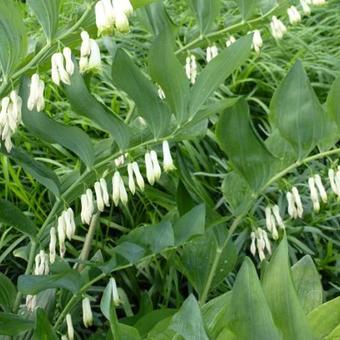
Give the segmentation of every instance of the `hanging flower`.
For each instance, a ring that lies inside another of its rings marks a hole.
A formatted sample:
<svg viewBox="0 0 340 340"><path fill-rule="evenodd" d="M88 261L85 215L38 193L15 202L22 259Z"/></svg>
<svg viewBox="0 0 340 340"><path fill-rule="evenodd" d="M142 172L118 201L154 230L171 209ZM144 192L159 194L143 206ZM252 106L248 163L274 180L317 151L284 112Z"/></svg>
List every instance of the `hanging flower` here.
<svg viewBox="0 0 340 340"><path fill-rule="evenodd" d="M28 110L32 111L34 108L39 112L43 110L45 106L44 94L44 90L45 86L44 82L42 81L37 73L36 73L31 76L30 92L28 100L27 105Z"/></svg>
<svg viewBox="0 0 340 340"><path fill-rule="evenodd" d="M58 53L53 54L51 58L51 68L52 80L55 84L59 86L60 85L60 81L64 83L65 84L69 85L71 84L70 80L70 76L73 74L74 70L74 66L71 55L71 52L69 48L64 48L63 53L58 52Z"/></svg>
<svg viewBox="0 0 340 340"><path fill-rule="evenodd" d="M281 40L286 32L287 32L287 29L283 22L275 16L273 16L272 19L270 26L272 35L276 40Z"/></svg>
<svg viewBox="0 0 340 340"><path fill-rule="evenodd" d="M118 291L115 279L114 278L110 278L109 284L112 296L112 300L115 306L118 306L120 304L120 300Z"/></svg>
<svg viewBox="0 0 340 340"><path fill-rule="evenodd" d="M85 193L81 197L81 219L82 223L90 224L94 210L93 199L93 194L91 189L87 189Z"/></svg>
<svg viewBox="0 0 340 340"><path fill-rule="evenodd" d="M135 162L133 162L132 165L132 169L134 173L136 180L138 186L141 191L143 191L145 186L144 180L143 177L140 172L138 164Z"/></svg>
<svg viewBox="0 0 340 340"><path fill-rule="evenodd" d="M165 172L171 171L175 169L175 168L171 154L169 144L167 141L163 141L162 147L163 149L163 168Z"/></svg>
<svg viewBox="0 0 340 340"><path fill-rule="evenodd" d="M87 328L93 324L93 316L90 301L88 297L84 297L82 301L82 305L83 321L84 326Z"/></svg>
<svg viewBox="0 0 340 340"><path fill-rule="evenodd" d="M236 40L234 36L230 36L228 40L226 42L226 47L230 47L232 44L236 42Z"/></svg>
<svg viewBox="0 0 340 340"><path fill-rule="evenodd" d="M80 73L84 73L90 71L97 71L101 69L101 56L99 47L96 41L92 39L90 39L89 34L85 31L84 30L81 34L82 42L80 52L81 50L81 53L79 65Z"/></svg>
<svg viewBox="0 0 340 340"><path fill-rule="evenodd" d="M288 8L287 12L289 19L290 23L294 25L295 24L299 23L301 20L301 16L299 12L295 6L292 6Z"/></svg>
<svg viewBox="0 0 340 340"><path fill-rule="evenodd" d="M308 16L311 14L311 9L309 5L311 3L306 0L300 0L300 4L302 8L304 14Z"/></svg>
<svg viewBox="0 0 340 340"><path fill-rule="evenodd" d="M263 45L263 41L261 36L261 32L259 30L255 30L253 33L252 46L255 51L257 55L259 55L262 47Z"/></svg>
<svg viewBox="0 0 340 340"><path fill-rule="evenodd" d="M206 52L206 59L207 63L208 63L218 55L218 49L216 45L211 45L213 46L208 46Z"/></svg>
<svg viewBox="0 0 340 340"><path fill-rule="evenodd" d="M94 187L96 196L97 206L98 210L103 213L105 205L106 207L110 206L109 197L107 186L107 184L104 178L101 178L100 180L95 183Z"/></svg>
<svg viewBox="0 0 340 340"><path fill-rule="evenodd" d="M310 177L308 180L309 187L310 191L310 195L313 205L313 207L314 211L319 212L320 208L319 198L317 190L315 184L314 177Z"/></svg>
<svg viewBox="0 0 340 340"><path fill-rule="evenodd" d="M67 314L66 316L67 332L68 340L74 340L74 330L72 320L71 314Z"/></svg>
<svg viewBox="0 0 340 340"><path fill-rule="evenodd" d="M189 79L192 84L195 84L197 76L197 68L196 57L193 55L191 55L186 58L186 64L185 69L187 78Z"/></svg>
<svg viewBox="0 0 340 340"><path fill-rule="evenodd" d="M57 240L56 235L56 229L55 227L51 227L50 231L50 235L49 252L49 259L50 263L54 263L56 258L56 244Z"/></svg>

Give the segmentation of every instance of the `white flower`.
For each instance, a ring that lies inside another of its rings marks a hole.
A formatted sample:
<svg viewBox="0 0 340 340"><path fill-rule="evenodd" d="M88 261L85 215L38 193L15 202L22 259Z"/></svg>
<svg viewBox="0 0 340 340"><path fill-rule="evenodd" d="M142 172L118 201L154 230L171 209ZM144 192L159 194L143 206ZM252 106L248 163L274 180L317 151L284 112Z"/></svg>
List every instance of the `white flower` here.
<svg viewBox="0 0 340 340"><path fill-rule="evenodd" d="M127 167L128 173L128 185L130 190L133 195L135 194L136 188L134 178L132 165L130 162Z"/></svg>
<svg viewBox="0 0 340 340"><path fill-rule="evenodd" d="M326 0L312 0L312 4L316 6L321 6L326 4Z"/></svg>
<svg viewBox="0 0 340 340"><path fill-rule="evenodd" d="M261 32L259 30L255 30L253 33L252 46L257 54L259 55L260 53L260 51L263 45L263 41L261 36Z"/></svg>
<svg viewBox="0 0 340 340"><path fill-rule="evenodd" d="M163 168L165 172L170 171L175 169L175 168L171 154L169 144L167 141L163 141L162 147L163 149Z"/></svg>
<svg viewBox="0 0 340 340"><path fill-rule="evenodd" d="M74 214L72 208L68 208L67 210L63 212L62 217L64 218L66 229L65 228L66 237L70 240L74 237L76 228L74 218Z"/></svg>
<svg viewBox="0 0 340 340"><path fill-rule="evenodd" d="M234 36L230 36L228 40L226 42L226 47L230 47L232 44L236 42L236 40Z"/></svg>
<svg viewBox="0 0 340 340"><path fill-rule="evenodd" d="M166 96L163 90L160 86L158 86L158 90L157 90L159 98L163 100L166 99Z"/></svg>
<svg viewBox="0 0 340 340"><path fill-rule="evenodd" d="M63 50L63 54L65 59L65 65L67 73L71 76L74 72L74 62L73 64L71 49L67 47L66 46Z"/></svg>
<svg viewBox="0 0 340 340"><path fill-rule="evenodd" d="M271 245L267 235L266 231L262 229L260 229L262 235L261 235L264 241L266 250L267 250L268 254L270 254L270 256L272 252L271 247Z"/></svg>
<svg viewBox="0 0 340 340"><path fill-rule="evenodd" d="M72 320L72 318L70 314L67 314L66 316L67 330L68 340L74 340L74 330Z"/></svg>
<svg viewBox="0 0 340 340"><path fill-rule="evenodd" d="M116 206L118 206L119 201L120 197L120 173L117 171L116 171L113 176L112 181L112 198L115 205Z"/></svg>
<svg viewBox="0 0 340 340"><path fill-rule="evenodd" d="M103 212L105 207L102 193L101 186L100 182L98 180L94 185L95 193L96 197L97 207L100 212Z"/></svg>
<svg viewBox="0 0 340 340"><path fill-rule="evenodd" d="M111 277L109 283L112 295L112 300L115 306L118 306L120 304L120 300L118 291L115 279Z"/></svg>
<svg viewBox="0 0 340 340"><path fill-rule="evenodd" d="M128 16L132 15L133 11L133 7L130 1L128 0L112 0L113 3L117 5L124 14Z"/></svg>
<svg viewBox="0 0 340 340"><path fill-rule="evenodd" d="M273 16L272 19L270 26L273 37L277 40L278 40L282 39L287 30L286 26L284 25L282 21L275 16Z"/></svg>
<svg viewBox="0 0 340 340"><path fill-rule="evenodd" d="M148 152L146 152L145 157L146 175L147 178L149 183L152 185L155 183L155 175L154 170L153 163L151 159L150 153Z"/></svg>
<svg viewBox="0 0 340 340"><path fill-rule="evenodd" d="M49 271L49 258L47 254L42 250L40 250L40 251L35 257L35 262L34 275L48 275Z"/></svg>
<svg viewBox="0 0 340 340"><path fill-rule="evenodd" d="M251 240L250 251L253 256L257 255L256 254L256 245L255 240L256 242L256 237L254 232L251 232Z"/></svg>
<svg viewBox="0 0 340 340"><path fill-rule="evenodd" d="M339 166L335 174L335 182L338 194L340 197L340 168Z"/></svg>
<svg viewBox="0 0 340 340"><path fill-rule="evenodd" d="M115 21L112 4L110 0L101 0L96 3L95 8L96 24L98 31L98 35L112 34L113 28Z"/></svg>
<svg viewBox="0 0 340 340"><path fill-rule="evenodd" d="M37 296L35 295L27 295L26 298L26 304L25 302L26 307L29 312L33 312L35 310L37 301Z"/></svg>
<svg viewBox="0 0 340 340"><path fill-rule="evenodd" d="M338 187L335 181L335 173L333 169L329 169L328 174L329 179L331 186L332 190L335 194L340 195L340 192Z"/></svg>
<svg viewBox="0 0 340 340"><path fill-rule="evenodd" d="M327 199L328 199L326 190L325 189L322 182L321 178L319 174L318 174L314 176L315 183L322 201L324 202L322 203L327 203Z"/></svg>
<svg viewBox="0 0 340 340"><path fill-rule="evenodd" d="M56 235L56 231L55 227L51 227L50 232L49 252L49 259L50 263L54 263L56 258L56 244L57 240Z"/></svg>
<svg viewBox="0 0 340 340"><path fill-rule="evenodd" d="M45 105L44 96L44 91L45 85L43 81L42 81L37 73L36 73L31 76L30 92L29 97L27 102L27 106L28 110L32 111L35 107L38 112L39 112L44 109Z"/></svg>
<svg viewBox="0 0 340 340"><path fill-rule="evenodd" d="M65 246L66 232L66 226L65 221L63 216L60 216L58 219L57 231L58 235L59 249L61 259L62 258L64 257L66 250Z"/></svg>
<svg viewBox="0 0 340 340"><path fill-rule="evenodd" d="M296 207L298 217L301 218L302 218L303 214L303 208L300 196L297 188L295 187L293 187L292 190L292 192Z"/></svg>
<svg viewBox="0 0 340 340"><path fill-rule="evenodd" d="M265 211L266 227L268 231L272 232L273 228L274 225L275 227L275 221L272 214L270 205L265 208Z"/></svg>
<svg viewBox="0 0 340 340"><path fill-rule="evenodd" d="M281 229L285 229L285 226L282 219L280 214L279 207L278 205L274 205L272 208L272 211L275 218L276 222Z"/></svg>
<svg viewBox="0 0 340 340"><path fill-rule="evenodd" d="M258 255L261 262L264 260L265 260L265 256L264 252L265 248L266 245L264 240L262 234L258 234L260 235L257 235L257 239L256 243Z"/></svg>
<svg viewBox="0 0 340 340"><path fill-rule="evenodd" d="M308 2L305 0L300 0L300 3L303 11L305 15L309 16L311 13L311 9Z"/></svg>
<svg viewBox="0 0 340 340"><path fill-rule="evenodd" d="M206 52L206 59L207 63L208 63L218 55L218 49L216 45L212 45L214 46L208 46Z"/></svg>
<svg viewBox="0 0 340 340"><path fill-rule="evenodd" d="M120 202L121 200L122 204L126 205L128 201L128 197L124 184L123 180L120 176L119 190Z"/></svg>
<svg viewBox="0 0 340 340"><path fill-rule="evenodd" d="M80 56L83 57L87 57L89 56L91 52L90 37L87 31L82 31L80 35L81 35L82 43L81 42L80 52Z"/></svg>
<svg viewBox="0 0 340 340"><path fill-rule="evenodd" d="M93 316L90 301L88 297L84 297L82 301L82 305L83 321L84 326L87 328L93 324Z"/></svg>
<svg viewBox="0 0 340 340"><path fill-rule="evenodd" d="M295 6L292 6L288 8L287 12L289 19L290 23L294 25L295 24L299 23L301 20L301 16L299 12Z"/></svg>
<svg viewBox="0 0 340 340"><path fill-rule="evenodd" d="M102 194L103 199L105 206L109 207L110 205L109 195L108 192L107 183L105 179L103 178L101 178L100 181L100 183Z"/></svg>
<svg viewBox="0 0 340 340"><path fill-rule="evenodd" d="M96 41L92 39L90 39L88 34L85 30L81 34L82 41L81 48L81 56L79 64L80 73L84 73L89 71L93 71L100 70L101 68L101 56L99 47Z"/></svg>
<svg viewBox="0 0 340 340"><path fill-rule="evenodd" d="M61 81L65 84L70 85L70 77L64 66L64 57L62 53L58 52L58 53L53 54L51 58L51 65L52 80L55 84L59 86Z"/></svg>
<svg viewBox="0 0 340 340"><path fill-rule="evenodd" d="M84 193L81 197L81 219L82 223L90 224L92 216L94 211L93 200L93 194L91 189L87 189L85 195Z"/></svg>
<svg viewBox="0 0 340 340"><path fill-rule="evenodd" d="M155 181L158 181L161 176L161 168L159 164L157 153L153 150L151 150L150 155L153 166L154 175Z"/></svg>
<svg viewBox="0 0 340 340"><path fill-rule="evenodd" d="M132 167L136 180L137 184L140 190L143 191L145 186L144 180L143 177L140 172L138 164L135 162L132 163Z"/></svg>
<svg viewBox="0 0 340 340"><path fill-rule="evenodd" d="M114 162L117 168L118 167L124 165L125 161L125 156L123 153L121 156L117 157L114 161Z"/></svg>
<svg viewBox="0 0 340 340"><path fill-rule="evenodd" d="M129 30L129 21L127 15L123 12L119 6L116 6L114 9L115 26L118 31L124 33L128 32Z"/></svg>
<svg viewBox="0 0 340 340"><path fill-rule="evenodd" d="M288 214L293 218L297 218L297 211L295 205L294 199L292 193L287 191L286 196L288 204Z"/></svg>
<svg viewBox="0 0 340 340"><path fill-rule="evenodd" d="M308 180L309 187L310 191L310 195L313 205L313 207L314 211L319 212L320 208L320 206L318 194L315 184L314 177L310 177Z"/></svg>
<svg viewBox="0 0 340 340"><path fill-rule="evenodd" d="M197 75L197 68L196 57L193 55L191 55L186 58L186 64L185 69L187 77L193 85L196 81Z"/></svg>

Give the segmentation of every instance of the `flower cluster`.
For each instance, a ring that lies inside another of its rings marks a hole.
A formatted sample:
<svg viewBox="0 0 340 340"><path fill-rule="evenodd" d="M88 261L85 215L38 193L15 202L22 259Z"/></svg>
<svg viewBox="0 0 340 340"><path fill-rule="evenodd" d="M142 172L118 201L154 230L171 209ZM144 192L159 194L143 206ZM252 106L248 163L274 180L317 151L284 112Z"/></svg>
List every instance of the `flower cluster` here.
<svg viewBox="0 0 340 340"><path fill-rule="evenodd" d="M266 250L269 256L270 254L271 256L272 249L271 251L271 246L267 233L264 229L260 228L257 228L256 230L251 233L251 243L250 250L253 256L255 256L257 252L260 259L260 261L262 261L266 258L265 253Z"/></svg>
<svg viewBox="0 0 340 340"><path fill-rule="evenodd" d="M0 135L1 139L4 143L6 149L9 153L13 146L11 138L20 124L21 123L22 101L20 97L17 92L13 90L8 97L4 97L1 101L0 124Z"/></svg>
<svg viewBox="0 0 340 340"><path fill-rule="evenodd" d="M44 93L45 86L44 82L40 78L39 74L36 73L32 75L31 79L30 88L30 92L29 97L27 103L27 109L31 111L35 109L39 112L43 110L45 106Z"/></svg>
<svg viewBox="0 0 340 340"><path fill-rule="evenodd" d="M197 76L197 66L196 57L193 55L191 55L187 57L186 60L185 70L187 78L190 80L191 84L195 84Z"/></svg>
<svg viewBox="0 0 340 340"><path fill-rule="evenodd" d="M80 58L79 65L80 73L84 73L90 71L96 71L101 69L101 56L99 47L96 41L90 38L88 32L84 31L80 33L82 41L80 51Z"/></svg>
<svg viewBox="0 0 340 340"><path fill-rule="evenodd" d="M74 64L72 58L72 54L70 48L65 47L62 53L60 52L54 53L51 58L51 70L52 80L55 84L59 86L61 82L65 84L70 85L70 76L72 76L74 72Z"/></svg>
<svg viewBox="0 0 340 340"><path fill-rule="evenodd" d="M208 46L206 52L206 60L208 64L213 58L215 58L218 54L218 49L216 45L211 45L213 46Z"/></svg>
<svg viewBox="0 0 340 340"><path fill-rule="evenodd" d="M119 32L125 32L129 31L129 23L128 18L133 12L133 8L129 0L100 0L95 4L96 25L98 29L98 35L112 34L115 27Z"/></svg>

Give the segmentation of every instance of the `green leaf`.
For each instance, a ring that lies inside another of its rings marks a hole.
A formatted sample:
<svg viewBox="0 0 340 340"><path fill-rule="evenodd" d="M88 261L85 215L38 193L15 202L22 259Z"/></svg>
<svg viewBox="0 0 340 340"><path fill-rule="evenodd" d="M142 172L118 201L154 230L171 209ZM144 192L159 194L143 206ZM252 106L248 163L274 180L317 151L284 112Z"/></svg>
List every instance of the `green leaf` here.
<svg viewBox="0 0 340 340"><path fill-rule="evenodd" d="M201 34L204 34L210 31L214 22L214 21L219 13L220 5L220 1L218 0L208 0L210 1L202 0L189 0L189 3L196 16L199 23Z"/></svg>
<svg viewBox="0 0 340 340"><path fill-rule="evenodd" d="M232 73L235 70L243 64L248 58L251 52L252 36L249 34L239 39L229 47L225 49L216 57L211 61L208 64L199 75L194 86L191 88L189 109L190 115L193 116L202 108L202 106L211 95Z"/></svg>
<svg viewBox="0 0 340 340"><path fill-rule="evenodd" d="M317 337L318 339L322 339L330 334L334 329L340 325L340 297L338 297L321 305L308 314L308 320L311 328L313 332Z"/></svg>
<svg viewBox="0 0 340 340"><path fill-rule="evenodd" d="M179 335L180 335L186 340L209 340L205 330L203 321L201 313L199 306L195 297L191 294L185 301L178 312L172 317L172 321L169 328L175 331Z"/></svg>
<svg viewBox="0 0 340 340"><path fill-rule="evenodd" d="M323 290L321 282L320 276L310 255L306 255L301 259L291 268L293 281L299 298L305 313L309 313L310 312L317 307L322 304L323 298Z"/></svg>
<svg viewBox="0 0 340 340"><path fill-rule="evenodd" d="M110 111L100 103L92 96L87 87L82 76L80 74L78 68L76 68L72 77L70 86L64 86L64 90L73 110L78 114L89 118L105 131L109 132L120 148L123 150L128 147L130 138L129 130L122 120L117 117L114 113Z"/></svg>
<svg viewBox="0 0 340 340"><path fill-rule="evenodd" d="M35 327L33 335L33 340L57 340L58 338L55 333L52 326L51 325L46 312L41 308L38 308L36 312L36 318Z"/></svg>
<svg viewBox="0 0 340 340"><path fill-rule="evenodd" d="M234 106L224 111L218 122L216 129L216 134L218 142L221 148L228 156L239 173L247 182L253 191L259 190L266 182L273 172L275 172L275 164L277 160L268 150L263 142L257 134L251 123L248 105L244 99L240 99Z"/></svg>
<svg viewBox="0 0 340 340"><path fill-rule="evenodd" d="M68 290L75 294L78 292L81 286L81 276L77 271L73 270L69 270L64 272L47 276L41 275L23 275L19 276L18 281L18 290L22 293L26 295L35 295L42 291L52 288L60 288Z"/></svg>
<svg viewBox="0 0 340 340"><path fill-rule="evenodd" d="M28 5L30 6L37 18L39 22L43 28L47 41L51 42L57 30L59 12L60 0L27 0Z"/></svg>
<svg viewBox="0 0 340 340"><path fill-rule="evenodd" d="M0 199L0 222L13 227L21 232L26 234L33 238L35 238L38 229L36 225L26 216L22 213L20 209L8 201Z"/></svg>
<svg viewBox="0 0 340 340"><path fill-rule="evenodd" d="M336 122L337 126L337 135L339 135L340 123L340 100L339 96L340 90L340 76L335 79L335 80L332 85L327 98L326 106L327 110L327 114Z"/></svg>
<svg viewBox="0 0 340 340"><path fill-rule="evenodd" d="M272 313L276 326L281 330L284 339L305 340L315 339L309 326L308 322L298 298L293 282L289 266L288 251L288 245L286 236L275 251L269 264L264 272L262 285L267 301Z"/></svg>
<svg viewBox="0 0 340 340"><path fill-rule="evenodd" d="M205 206L206 205L202 204L195 207L188 212L177 221L176 222L173 227L175 240L175 244L178 245L183 244L188 241L194 236L203 235L205 231L205 221L206 211Z"/></svg>
<svg viewBox="0 0 340 340"><path fill-rule="evenodd" d="M22 166L24 170L40 183L50 190L54 195L58 197L60 193L60 183L58 178L54 171L50 169L42 163L37 161L29 156L29 154L23 150L17 148L13 148L9 154L6 153L9 157L15 161L18 165Z"/></svg>
<svg viewBox="0 0 340 340"><path fill-rule="evenodd" d="M0 274L0 307L6 312L10 312L12 309L14 302L16 298L17 291L15 286L14 285L8 277L1 273Z"/></svg>
<svg viewBox="0 0 340 340"><path fill-rule="evenodd" d="M237 3L241 13L242 19L245 21L252 17L256 11L258 6L257 0L237 0Z"/></svg>
<svg viewBox="0 0 340 340"><path fill-rule="evenodd" d="M141 72L140 68L135 64L124 50L118 49L114 58L112 66L112 80L114 85L119 89L127 93L136 104L139 113L145 120L155 137L160 137L169 128L170 115L169 108L158 96L156 88L148 78Z"/></svg>
<svg viewBox="0 0 340 340"><path fill-rule="evenodd" d="M0 335L14 336L26 331L31 330L34 326L34 322L31 320L29 320L15 314L7 313L1 313L0 311Z"/></svg>
<svg viewBox="0 0 340 340"><path fill-rule="evenodd" d="M0 1L0 47L1 45L0 54L0 67L6 79L9 75L19 63L26 53L27 47L27 41L26 30L23 24L24 21L18 5L12 0L7 0L5 1Z"/></svg>
<svg viewBox="0 0 340 340"><path fill-rule="evenodd" d="M301 159L308 154L315 147L322 137L324 133L325 119L322 107L312 87L301 62L297 61L286 77L275 92L270 105L271 115L274 124L278 129L283 137L293 146L298 157Z"/></svg>
<svg viewBox="0 0 340 340"><path fill-rule="evenodd" d="M281 339L280 333L274 323L270 310L268 306L258 278L255 267L248 257L244 261L235 281L232 293L231 305L233 306L232 311L231 322L228 328L236 334L238 339L242 339L246 340L251 339L272 340L277 339Z"/></svg>
<svg viewBox="0 0 340 340"><path fill-rule="evenodd" d="M128 235L121 237L120 242L130 242L136 244L145 248L153 253L159 253L166 248L174 246L174 233L170 222L162 222L156 225L148 226L137 228L129 233Z"/></svg>
<svg viewBox="0 0 340 340"><path fill-rule="evenodd" d="M189 82L185 75L183 67L176 57L173 50L173 39L171 35L165 31L156 37L151 49L149 59L150 59L149 63L150 73L154 81L155 81L160 85L166 96L166 101L174 113L178 124L180 124L188 118L188 112L189 86Z"/></svg>
<svg viewBox="0 0 340 340"><path fill-rule="evenodd" d="M226 245L225 240L227 236L226 228L223 225L208 229L204 235L195 239L184 245L182 254L179 263L180 269L188 279L189 281L199 294L201 299L205 300L209 290L217 286L234 267L237 257L237 250L230 240Z"/></svg>
<svg viewBox="0 0 340 340"><path fill-rule="evenodd" d="M135 9L146 6L147 5L151 3L157 1L155 0L130 0L133 7Z"/></svg>
<svg viewBox="0 0 340 340"><path fill-rule="evenodd" d="M221 332L229 323L233 314L233 310L234 306L231 304L232 298L232 290L226 293L215 298L211 300L202 307L202 315L207 328L208 333L212 339L218 338L217 337Z"/></svg>
<svg viewBox="0 0 340 340"><path fill-rule="evenodd" d="M90 169L94 162L94 151L91 140L87 134L77 127L66 126L50 118L44 112L29 111L26 104L29 96L29 90L30 83L28 78L26 77L23 82L21 88L21 96L23 100L23 105L22 116L23 122L28 129L38 137L50 143L56 143L75 153Z"/></svg>

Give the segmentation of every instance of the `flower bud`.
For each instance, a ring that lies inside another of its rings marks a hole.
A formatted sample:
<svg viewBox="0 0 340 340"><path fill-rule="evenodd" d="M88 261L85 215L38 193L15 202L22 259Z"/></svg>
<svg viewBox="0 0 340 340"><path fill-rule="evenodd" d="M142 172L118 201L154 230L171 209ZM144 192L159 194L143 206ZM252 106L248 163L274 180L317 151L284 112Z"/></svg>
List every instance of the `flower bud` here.
<svg viewBox="0 0 340 340"><path fill-rule="evenodd" d="M132 165L132 167L134 174L135 175L137 184L140 190L143 191L145 186L144 180L140 172L138 164L135 162L133 162Z"/></svg>
<svg viewBox="0 0 340 340"><path fill-rule="evenodd" d="M74 340L74 330L72 320L72 318L70 314L67 314L66 316L67 332L68 340Z"/></svg>
<svg viewBox="0 0 340 340"><path fill-rule="evenodd" d="M301 20L301 16L299 12L295 6L292 6L288 8L287 12L289 19L290 23L293 25L299 23Z"/></svg>
<svg viewBox="0 0 340 340"><path fill-rule="evenodd" d="M120 198L120 180L121 182L120 173L117 171L116 171L113 176L112 181L112 198L115 205L116 206L118 206Z"/></svg>
<svg viewBox="0 0 340 340"><path fill-rule="evenodd" d="M319 176L318 174L314 176L315 183L320 195L321 199L324 202L322 203L327 203L327 193L323 185L320 175Z"/></svg>
<svg viewBox="0 0 340 340"><path fill-rule="evenodd" d="M82 31L81 34L82 43L81 44L80 53L81 57L87 57L89 56L91 52L90 37L87 31Z"/></svg>
<svg viewBox="0 0 340 340"><path fill-rule="evenodd" d="M129 31L129 23L127 15L118 7L116 7L114 12L115 16L115 26L118 31L122 33L125 33Z"/></svg>
<svg viewBox="0 0 340 340"><path fill-rule="evenodd" d="M296 207L298 217L301 218L302 218L303 214L303 208L300 196L298 191L296 187L293 187L292 190L292 192Z"/></svg>
<svg viewBox="0 0 340 340"><path fill-rule="evenodd" d="M110 284L112 295L112 300L115 306L118 306L120 304L120 300L118 291L115 279L114 278L110 278L109 284Z"/></svg>
<svg viewBox="0 0 340 340"><path fill-rule="evenodd" d="M250 251L253 256L257 255L256 254L256 247L255 240L256 242L256 237L254 232L252 232L251 235L251 242Z"/></svg>
<svg viewBox="0 0 340 340"><path fill-rule="evenodd" d="M104 178L101 178L100 181L100 185L102 193L103 203L104 201L105 206L109 207L110 205L109 196L108 191L107 184Z"/></svg>
<svg viewBox="0 0 340 340"><path fill-rule="evenodd" d="M278 40L282 39L287 30L286 26L284 25L282 21L275 16L273 16L272 19L270 26L272 35L276 40Z"/></svg>
<svg viewBox="0 0 340 340"><path fill-rule="evenodd" d="M302 9L305 15L309 16L311 13L311 9L309 5L306 0L300 0L300 3L302 7Z"/></svg>
<svg viewBox="0 0 340 340"><path fill-rule="evenodd" d="M119 192L120 200L122 203L122 204L126 205L128 201L128 196L125 188L124 183L121 177L120 176L119 188Z"/></svg>
<svg viewBox="0 0 340 340"><path fill-rule="evenodd" d="M58 218L58 222L57 231L58 235L59 247L60 257L63 258L65 254L66 250L65 246L66 232L66 225L63 216L61 216Z"/></svg>
<svg viewBox="0 0 340 340"><path fill-rule="evenodd" d="M93 324L93 316L89 298L87 297L85 297L82 301L82 302L83 322L85 327L87 328Z"/></svg>
<svg viewBox="0 0 340 340"><path fill-rule="evenodd" d="M56 231L55 227L51 227L50 231L50 235L49 252L49 259L50 263L54 263L56 258L56 244L57 240L56 235Z"/></svg>
<svg viewBox="0 0 340 340"><path fill-rule="evenodd" d="M161 176L161 168L159 164L157 153L153 150L150 153L150 155L153 166L154 175L155 181L159 180L159 179Z"/></svg>
<svg viewBox="0 0 340 340"><path fill-rule="evenodd" d="M278 205L274 205L272 208L272 211L275 218L276 222L281 229L285 229L285 226L282 219L280 214L279 207Z"/></svg>
<svg viewBox="0 0 340 340"><path fill-rule="evenodd" d="M134 182L133 171L132 165L130 162L127 167L128 173L128 185L131 192L134 196L136 190L135 181Z"/></svg>
<svg viewBox="0 0 340 340"><path fill-rule="evenodd" d="M236 42L236 40L234 36L230 36L228 40L226 42L226 47L230 47L232 44Z"/></svg>
<svg viewBox="0 0 340 340"><path fill-rule="evenodd" d="M259 55L262 47L263 45L263 41L261 36L261 32L259 30L255 30L253 33L252 47L253 47L257 55Z"/></svg>
<svg viewBox="0 0 340 340"><path fill-rule="evenodd" d="M148 180L148 181L152 186L155 182L155 175L154 170L153 163L151 159L150 153L148 151L145 155L145 160L146 172L146 176Z"/></svg>
<svg viewBox="0 0 340 340"><path fill-rule="evenodd" d="M67 47L66 46L63 50L63 54L65 59L65 65L67 73L71 76L74 72L74 62L73 64L71 49Z"/></svg>
<svg viewBox="0 0 340 340"><path fill-rule="evenodd" d="M170 171L175 169L175 168L171 154L169 145L167 141L164 141L162 146L163 148L163 168L165 172Z"/></svg>
<svg viewBox="0 0 340 340"><path fill-rule="evenodd" d="M100 212L103 212L104 210L104 203L102 194L101 185L99 181L97 181L94 186L96 198L97 203L97 207Z"/></svg>

